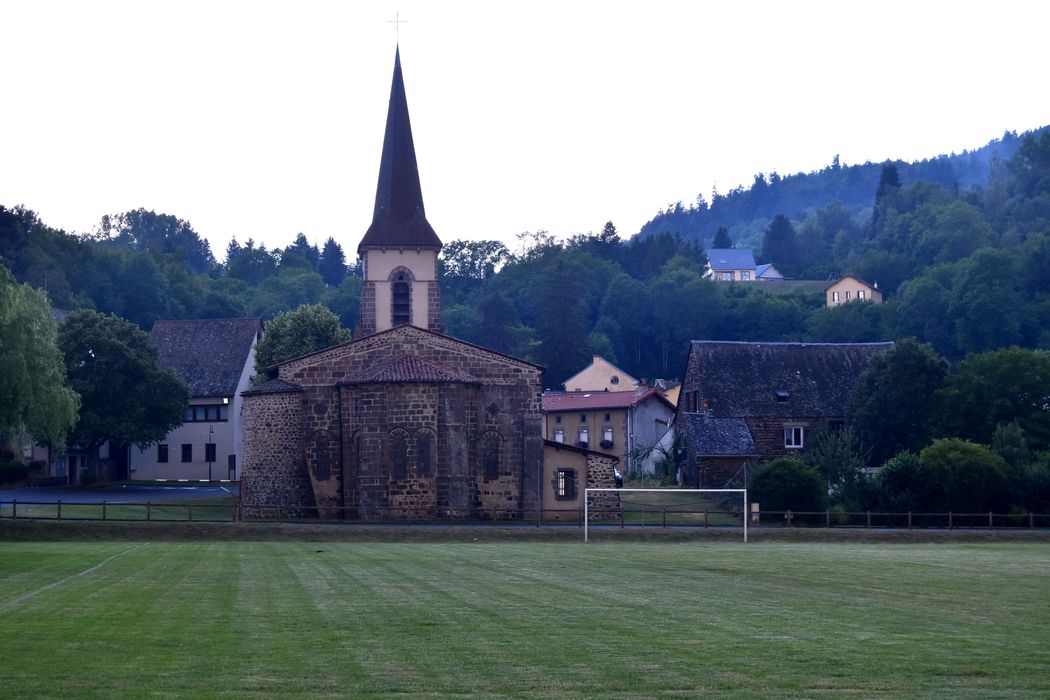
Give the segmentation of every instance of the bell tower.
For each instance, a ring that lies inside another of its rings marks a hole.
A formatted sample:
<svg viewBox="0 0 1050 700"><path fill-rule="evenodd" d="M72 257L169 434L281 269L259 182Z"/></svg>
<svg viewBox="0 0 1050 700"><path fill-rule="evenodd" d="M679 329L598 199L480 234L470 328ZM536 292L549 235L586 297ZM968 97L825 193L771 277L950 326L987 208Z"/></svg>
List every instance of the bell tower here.
<svg viewBox="0 0 1050 700"><path fill-rule="evenodd" d="M361 296L361 331L366 335L407 324L440 332L440 291L437 278L437 255L443 245L425 215L398 49L395 54L395 63L372 223L358 246L358 253L362 260L364 281Z"/></svg>

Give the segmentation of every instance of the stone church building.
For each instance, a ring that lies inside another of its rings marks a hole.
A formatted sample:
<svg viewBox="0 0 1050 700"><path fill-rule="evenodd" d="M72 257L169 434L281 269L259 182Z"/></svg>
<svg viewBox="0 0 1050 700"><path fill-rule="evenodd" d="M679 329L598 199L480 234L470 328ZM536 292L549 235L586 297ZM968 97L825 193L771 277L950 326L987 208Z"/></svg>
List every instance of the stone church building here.
<svg viewBox="0 0 1050 700"><path fill-rule="evenodd" d="M284 505L325 517L384 518L483 516L516 517L533 512L543 500L543 442L541 436L541 367L442 334L437 259L442 243L425 216L399 55L395 64L373 219L358 248L363 264L361 337L269 368L270 380L244 393L245 448L242 475L242 503L248 516L269 514L262 506Z"/></svg>

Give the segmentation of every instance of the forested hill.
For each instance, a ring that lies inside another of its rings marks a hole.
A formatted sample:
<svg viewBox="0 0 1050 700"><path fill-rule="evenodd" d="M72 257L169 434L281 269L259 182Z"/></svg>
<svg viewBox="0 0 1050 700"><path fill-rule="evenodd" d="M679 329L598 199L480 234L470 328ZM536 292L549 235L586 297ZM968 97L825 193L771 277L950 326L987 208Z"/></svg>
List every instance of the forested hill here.
<svg viewBox="0 0 1050 700"><path fill-rule="evenodd" d="M709 203L701 193L693 204L676 203L661 211L642 227L638 235L644 237L665 232L707 244L720 227L725 227L739 246L750 245L757 247L761 234L774 216L780 214L801 221L809 211L822 208L833 202L841 203L853 216L872 206L872 194L876 189L884 163L867 163L856 165L840 165L837 156L830 165L819 171L781 176L775 172L768 174L758 173L751 188L739 187L725 194L714 194ZM950 155L943 155L916 162L886 161L895 165L903 185L927 182L962 191L986 186L990 180L1004 179L1003 163L1012 158L1026 135L1038 135L1050 128L1046 126L1021 134L1009 132L978 149Z"/></svg>

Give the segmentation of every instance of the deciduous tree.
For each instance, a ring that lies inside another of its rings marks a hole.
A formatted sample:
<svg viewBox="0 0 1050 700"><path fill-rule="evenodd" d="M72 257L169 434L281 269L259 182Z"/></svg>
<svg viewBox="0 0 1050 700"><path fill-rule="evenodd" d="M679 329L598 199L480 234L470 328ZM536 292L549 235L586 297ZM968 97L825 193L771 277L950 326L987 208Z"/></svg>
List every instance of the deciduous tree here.
<svg viewBox="0 0 1050 700"><path fill-rule="evenodd" d="M144 447L161 439L183 421L183 411L188 401L188 389L175 374L159 365L157 351L148 334L125 319L88 310L72 313L60 327L58 337L71 387L80 395L82 402L79 419L71 436L74 443L89 450L90 467L97 473L98 447L108 439L123 445L134 444Z"/></svg>
<svg viewBox="0 0 1050 700"><path fill-rule="evenodd" d="M339 317L325 307L317 304L301 305L293 310L277 314L272 320L265 324L263 337L256 346L255 364L258 381L265 381L267 368L279 362L323 349L350 339L350 331L340 326Z"/></svg>
<svg viewBox="0 0 1050 700"><path fill-rule="evenodd" d="M61 447L68 432L75 424L80 401L78 395L67 385L65 364L57 344L57 329L46 295L26 285L19 285L7 269L0 265L0 434L15 432L24 427L37 442L50 442Z"/></svg>

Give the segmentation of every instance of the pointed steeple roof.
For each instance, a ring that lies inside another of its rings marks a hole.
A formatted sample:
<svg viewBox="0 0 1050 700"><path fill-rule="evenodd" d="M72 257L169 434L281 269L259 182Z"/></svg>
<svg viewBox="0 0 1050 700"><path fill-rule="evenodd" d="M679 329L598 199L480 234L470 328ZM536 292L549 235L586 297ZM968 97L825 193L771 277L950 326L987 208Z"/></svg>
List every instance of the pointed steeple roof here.
<svg viewBox="0 0 1050 700"><path fill-rule="evenodd" d="M373 221L358 247L359 255L369 248L425 248L439 250L442 244L425 215L398 48L395 55L395 62L375 204Z"/></svg>

